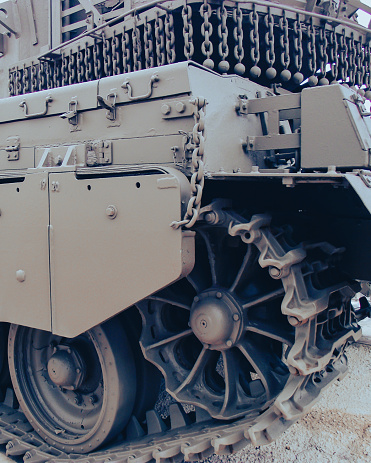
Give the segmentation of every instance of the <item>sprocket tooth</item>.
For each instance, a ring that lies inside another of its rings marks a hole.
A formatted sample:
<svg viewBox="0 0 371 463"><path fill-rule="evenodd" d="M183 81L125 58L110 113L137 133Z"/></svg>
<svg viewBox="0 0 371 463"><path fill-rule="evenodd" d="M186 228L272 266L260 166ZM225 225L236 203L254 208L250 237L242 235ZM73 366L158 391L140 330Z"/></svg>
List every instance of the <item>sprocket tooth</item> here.
<svg viewBox="0 0 371 463"><path fill-rule="evenodd" d="M16 429L15 427L11 425L12 426L8 426L7 429L0 429L0 445L6 444L11 440L14 438L14 434L11 432Z"/></svg>
<svg viewBox="0 0 371 463"><path fill-rule="evenodd" d="M179 444L178 446L169 448L164 450L160 450L158 449L153 452L153 456L155 459L156 463L181 463L183 459L183 456L181 452L181 448Z"/></svg>
<svg viewBox="0 0 371 463"><path fill-rule="evenodd" d="M150 435L167 431L168 430L166 425L158 413L154 410L151 410L146 412L147 430L147 434Z"/></svg>
<svg viewBox="0 0 371 463"><path fill-rule="evenodd" d="M214 450L217 455L229 455L238 451L242 449L247 446L251 442L245 438L243 430L223 437L213 439L212 442Z"/></svg>
<svg viewBox="0 0 371 463"><path fill-rule="evenodd" d="M175 429L190 425L191 421L187 414L185 412L182 406L178 403L174 403L170 405L169 410L171 426L171 429Z"/></svg>
<svg viewBox="0 0 371 463"><path fill-rule="evenodd" d="M211 420L212 418L210 414L205 410L199 407L195 407L196 415L196 422L199 423L200 423Z"/></svg>
<svg viewBox="0 0 371 463"><path fill-rule="evenodd" d="M193 445L188 443L188 445L186 444L182 445L182 452L184 455L184 461L196 461L203 460L207 458L214 453L210 438L204 437L206 439Z"/></svg>
<svg viewBox="0 0 371 463"><path fill-rule="evenodd" d="M132 416L128 424L126 432L126 436L128 440L132 440L138 438L143 437L145 434L144 430L135 416Z"/></svg>

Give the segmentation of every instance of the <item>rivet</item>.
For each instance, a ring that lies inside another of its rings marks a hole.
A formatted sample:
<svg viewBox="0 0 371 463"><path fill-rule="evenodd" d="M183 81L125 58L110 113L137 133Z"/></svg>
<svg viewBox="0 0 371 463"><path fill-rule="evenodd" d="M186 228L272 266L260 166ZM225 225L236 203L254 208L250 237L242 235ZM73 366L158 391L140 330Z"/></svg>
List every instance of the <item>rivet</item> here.
<svg viewBox="0 0 371 463"><path fill-rule="evenodd" d="M163 115L168 115L171 111L171 107L169 105L165 104L164 103L161 107L161 111Z"/></svg>
<svg viewBox="0 0 371 463"><path fill-rule="evenodd" d="M116 206L113 205L109 205L106 209L106 214L108 218L113 219L117 216L117 210Z"/></svg>
<svg viewBox="0 0 371 463"><path fill-rule="evenodd" d="M76 368L76 372L78 375L81 371L80 368Z"/></svg>
<svg viewBox="0 0 371 463"><path fill-rule="evenodd" d="M194 302L197 302L201 299L197 296L194 297Z"/></svg>
<svg viewBox="0 0 371 463"><path fill-rule="evenodd" d="M270 270L270 275L274 278L279 276L281 272L280 271L279 269L275 267L271 267Z"/></svg>
<svg viewBox="0 0 371 463"><path fill-rule="evenodd" d="M226 343L227 346L230 347L234 344L233 343L231 340L227 340Z"/></svg>
<svg viewBox="0 0 371 463"><path fill-rule="evenodd" d="M182 102L177 102L175 106L177 111L177 112L182 113L185 111L185 104Z"/></svg>
<svg viewBox="0 0 371 463"><path fill-rule="evenodd" d="M239 316L240 315L236 313L236 314L233 315L233 320L237 322L240 318Z"/></svg>
<svg viewBox="0 0 371 463"><path fill-rule="evenodd" d="M22 282L24 282L26 278L25 271L23 270L19 270L17 271L16 272L16 277L17 281Z"/></svg>
<svg viewBox="0 0 371 463"><path fill-rule="evenodd" d="M221 292L217 292L216 294L216 298L221 299L223 295L222 294Z"/></svg>
<svg viewBox="0 0 371 463"><path fill-rule="evenodd" d="M288 321L292 326L296 326L299 325L300 321L295 317L291 316L288 317Z"/></svg>

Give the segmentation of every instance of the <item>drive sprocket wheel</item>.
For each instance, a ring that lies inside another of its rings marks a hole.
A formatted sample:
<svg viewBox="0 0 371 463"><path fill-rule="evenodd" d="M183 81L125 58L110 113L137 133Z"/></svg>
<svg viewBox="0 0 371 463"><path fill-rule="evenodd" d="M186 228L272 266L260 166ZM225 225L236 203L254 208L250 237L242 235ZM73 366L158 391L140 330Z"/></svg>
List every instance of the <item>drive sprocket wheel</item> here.
<svg viewBox="0 0 371 463"><path fill-rule="evenodd" d="M346 292L346 300L352 292L347 283L338 283L329 270L329 260L341 251L323 242L308 248L313 257L309 259L303 246L293 246L286 228L272 229L267 215L253 216L249 222L238 215L219 210L219 214L211 209L211 215L196 228L196 264L190 275L138 304L143 320L141 344L144 356L158 367L164 375L167 390L178 402L191 404L204 409L215 419L234 419L238 417L257 417L271 405L288 384L298 375L306 376L322 369L335 357L336 347L343 346L351 331L356 329L349 317L349 310L336 309L331 306L342 304L341 290ZM328 332L333 327L332 316L337 317L335 330Z"/></svg>
<svg viewBox="0 0 371 463"><path fill-rule="evenodd" d="M136 388L136 372L132 353L124 331L117 322L109 321L92 329L73 339L63 338L44 331L15 325L10 325L8 351L10 373L14 389L20 405L28 420L40 436L49 444L68 453L85 453L91 451L112 439L122 430L130 418L135 400Z"/></svg>

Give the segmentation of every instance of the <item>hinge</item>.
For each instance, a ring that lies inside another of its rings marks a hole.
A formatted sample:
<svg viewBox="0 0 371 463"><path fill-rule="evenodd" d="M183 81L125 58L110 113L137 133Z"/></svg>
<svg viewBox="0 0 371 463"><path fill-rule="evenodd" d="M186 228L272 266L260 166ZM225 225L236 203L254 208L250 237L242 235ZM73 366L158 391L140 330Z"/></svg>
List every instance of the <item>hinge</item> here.
<svg viewBox="0 0 371 463"><path fill-rule="evenodd" d="M95 140L86 144L86 166L95 166L112 164L112 142L110 141Z"/></svg>
<svg viewBox="0 0 371 463"><path fill-rule="evenodd" d="M15 161L19 160L19 158L20 138L17 136L11 136L13 137L8 137L6 141L6 149L8 161Z"/></svg>

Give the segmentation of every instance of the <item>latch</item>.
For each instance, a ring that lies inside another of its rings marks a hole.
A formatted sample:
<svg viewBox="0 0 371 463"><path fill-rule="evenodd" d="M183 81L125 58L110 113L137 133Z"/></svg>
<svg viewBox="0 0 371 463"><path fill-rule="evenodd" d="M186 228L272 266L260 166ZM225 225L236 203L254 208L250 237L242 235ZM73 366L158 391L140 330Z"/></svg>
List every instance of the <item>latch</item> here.
<svg viewBox="0 0 371 463"><path fill-rule="evenodd" d="M369 117L371 116L371 112L366 110L365 103L365 99L358 94L353 94L352 97L353 100L356 105L361 116L362 117Z"/></svg>
<svg viewBox="0 0 371 463"><path fill-rule="evenodd" d="M110 141L95 140L86 144L86 165L89 166L107 165L112 163L112 142Z"/></svg>
<svg viewBox="0 0 371 463"><path fill-rule="evenodd" d="M8 137L6 141L7 145L6 144L6 149L8 161L15 161L19 160L19 158L20 138L17 136L11 136L13 137Z"/></svg>
<svg viewBox="0 0 371 463"><path fill-rule="evenodd" d="M70 124L74 126L76 126L78 122L78 117L77 106L78 102L76 97L73 97L70 101L69 103L68 110L66 113L60 115L60 118L65 119L67 119Z"/></svg>
<svg viewBox="0 0 371 463"><path fill-rule="evenodd" d="M238 98L236 105L236 108L235 108L238 115L247 115L248 113L248 97L245 95L239 95Z"/></svg>
<svg viewBox="0 0 371 463"><path fill-rule="evenodd" d="M116 105L117 93L114 91L110 91L112 92L108 94L106 99L99 95L97 97L98 103L103 107L107 109L106 116L106 118L112 121L116 119Z"/></svg>

